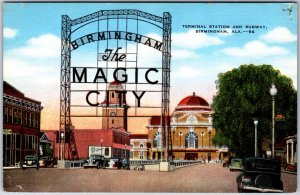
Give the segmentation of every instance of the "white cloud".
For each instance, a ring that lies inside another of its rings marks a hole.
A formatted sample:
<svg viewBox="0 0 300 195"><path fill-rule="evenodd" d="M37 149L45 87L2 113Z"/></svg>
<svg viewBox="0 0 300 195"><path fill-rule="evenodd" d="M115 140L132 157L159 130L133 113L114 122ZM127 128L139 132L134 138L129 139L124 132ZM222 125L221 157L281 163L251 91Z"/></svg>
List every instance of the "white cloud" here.
<svg viewBox="0 0 300 195"><path fill-rule="evenodd" d="M176 58L176 59L189 58L195 58L200 56L199 54L193 51L188 50L184 49L175 49L172 51L172 55L173 59Z"/></svg>
<svg viewBox="0 0 300 195"><path fill-rule="evenodd" d="M17 56L12 57L10 56L4 56L3 63L3 73L4 79L33 79L33 77L38 77L44 74L43 78L47 77L47 76L51 75L51 76L60 70L60 66L58 66L59 62L59 59L48 61L40 62L42 61L35 61L25 60Z"/></svg>
<svg viewBox="0 0 300 195"><path fill-rule="evenodd" d="M175 44L173 45L185 48L194 49L211 46L223 44L225 42L223 41L217 37L210 36L202 33L195 33L195 31L193 30L189 30L188 32L184 33L173 33L172 36L172 44Z"/></svg>
<svg viewBox="0 0 300 195"><path fill-rule="evenodd" d="M273 67L279 69L282 74L287 76L293 80L293 83L296 88L297 88L297 57L295 56L291 57L290 56L286 57L277 57L273 59L270 59L270 62L267 63L272 64Z"/></svg>
<svg viewBox="0 0 300 195"><path fill-rule="evenodd" d="M17 33L18 30L10 28L4 28L3 31L3 37L6 38L11 39L15 37Z"/></svg>
<svg viewBox="0 0 300 195"><path fill-rule="evenodd" d="M230 56L239 57L253 57L253 58L257 57L261 57L277 55L285 55L289 54L289 51L284 48L276 46L269 46L260 41L255 40L247 43L241 48L242 47L232 47L224 49L222 52Z"/></svg>
<svg viewBox="0 0 300 195"><path fill-rule="evenodd" d="M189 79L198 77L202 75L203 74L201 70L198 68L193 67L184 65L180 66L175 70L175 71L171 73L171 77L172 76L177 79Z"/></svg>
<svg viewBox="0 0 300 195"><path fill-rule="evenodd" d="M283 27L277 27L272 30L261 36L260 35L260 39L261 39L267 42L274 43L284 43L297 41L297 35L292 34L287 28Z"/></svg>
<svg viewBox="0 0 300 195"><path fill-rule="evenodd" d="M25 46L12 50L12 52L16 55L20 55L33 58L40 58L55 57L60 56L60 44L61 44L60 40L61 39L56 36L51 34L45 34L38 37L28 40Z"/></svg>

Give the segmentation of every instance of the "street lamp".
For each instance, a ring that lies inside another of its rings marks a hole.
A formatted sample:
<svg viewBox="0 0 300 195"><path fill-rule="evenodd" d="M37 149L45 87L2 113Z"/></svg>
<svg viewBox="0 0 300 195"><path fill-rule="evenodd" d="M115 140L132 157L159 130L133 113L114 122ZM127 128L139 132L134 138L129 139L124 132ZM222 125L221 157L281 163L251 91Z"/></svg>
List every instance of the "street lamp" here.
<svg viewBox="0 0 300 195"><path fill-rule="evenodd" d="M275 85L273 83L272 86L270 89L270 94L272 97L272 157L273 159L275 154L274 147L274 141L275 143L274 139L275 125L275 95L277 94L277 90Z"/></svg>
<svg viewBox="0 0 300 195"><path fill-rule="evenodd" d="M127 157L127 153L126 148L127 150L127 144L125 144L125 160Z"/></svg>
<svg viewBox="0 0 300 195"><path fill-rule="evenodd" d="M183 134L180 130L179 134L180 140L180 149L181 147L181 138Z"/></svg>
<svg viewBox="0 0 300 195"><path fill-rule="evenodd" d="M64 133L63 132L60 134L61 138L62 142L63 142L61 150L61 160L64 160Z"/></svg>
<svg viewBox="0 0 300 195"><path fill-rule="evenodd" d="M202 139L202 149L203 147L203 141L205 132L202 131L201 133Z"/></svg>
<svg viewBox="0 0 300 195"><path fill-rule="evenodd" d="M257 157L257 130L258 120L256 119L254 119L255 131L255 157Z"/></svg>
<svg viewBox="0 0 300 195"><path fill-rule="evenodd" d="M208 126L209 140L209 149L210 147L211 136L212 128L212 118L210 114L209 114L208 118L209 128Z"/></svg>
<svg viewBox="0 0 300 195"><path fill-rule="evenodd" d="M175 134L175 130L177 129L173 128L172 130L173 134L172 143L173 147L175 144L174 136Z"/></svg>
<svg viewBox="0 0 300 195"><path fill-rule="evenodd" d="M103 147L102 149L103 139L100 140L101 144L101 154L102 156L102 151Z"/></svg>
<svg viewBox="0 0 300 195"><path fill-rule="evenodd" d="M210 149L210 145L211 137L212 127L210 127L212 126L208 127L209 139L209 147Z"/></svg>

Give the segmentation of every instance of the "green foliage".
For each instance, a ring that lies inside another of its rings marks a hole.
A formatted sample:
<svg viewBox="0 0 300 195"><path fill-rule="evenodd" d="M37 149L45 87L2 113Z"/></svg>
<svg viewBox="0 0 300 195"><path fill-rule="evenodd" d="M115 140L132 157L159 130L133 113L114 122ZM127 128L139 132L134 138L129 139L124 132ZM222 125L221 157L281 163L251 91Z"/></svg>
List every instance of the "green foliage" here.
<svg viewBox="0 0 300 195"><path fill-rule="evenodd" d="M53 156L53 147L52 149L51 144L44 144L43 147L43 156Z"/></svg>
<svg viewBox="0 0 300 195"><path fill-rule="evenodd" d="M253 117L258 118L258 143L261 143L262 138L271 139L272 111L272 98L269 91L273 82L275 84L278 91L275 97L275 114L282 114L286 117L284 122L277 122L275 128L275 136L277 140L282 140L283 137L296 133L297 111L297 93L293 86L291 79L283 75L277 70L273 69L272 65L241 65L240 67L218 75L218 92L213 101L212 106L214 110L214 126L217 130L219 135L214 140L215 143L221 145L225 144L238 156L242 157L247 156L253 156L254 152L254 126Z"/></svg>

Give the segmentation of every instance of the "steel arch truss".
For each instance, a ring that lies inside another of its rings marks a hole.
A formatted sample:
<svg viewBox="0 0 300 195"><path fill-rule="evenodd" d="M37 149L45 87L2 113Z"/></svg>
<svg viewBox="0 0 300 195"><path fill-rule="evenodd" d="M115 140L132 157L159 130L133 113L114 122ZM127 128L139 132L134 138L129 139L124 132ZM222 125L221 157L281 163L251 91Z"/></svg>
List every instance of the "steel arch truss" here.
<svg viewBox="0 0 300 195"><path fill-rule="evenodd" d="M162 84L161 119L162 133L165 160L169 161L169 156L172 155L172 148L171 133L169 125L170 83L171 48L171 16L168 12L164 12L162 17L158 16L134 9L124 9L120 10L103 10L72 20L66 15L62 15L61 34L61 66L60 89L60 120L59 139L59 143L65 143L66 135L62 139L60 135L64 133L72 131L71 126L70 104L71 100L71 50L72 52L71 43L72 26L83 25L94 20L99 20L100 18L108 20L120 16L126 16L126 18L131 19L130 16L136 16L136 20L147 22L153 25L160 24L163 33L162 66ZM59 159L65 156L64 151L66 149L60 149L59 155ZM74 135L72 132L70 136ZM70 140L74 140L71 137Z"/></svg>

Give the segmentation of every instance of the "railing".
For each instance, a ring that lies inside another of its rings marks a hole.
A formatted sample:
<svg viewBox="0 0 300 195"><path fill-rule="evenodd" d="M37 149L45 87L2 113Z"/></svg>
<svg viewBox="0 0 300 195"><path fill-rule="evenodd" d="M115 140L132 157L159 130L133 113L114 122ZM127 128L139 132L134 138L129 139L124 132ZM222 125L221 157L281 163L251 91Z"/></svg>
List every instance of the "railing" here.
<svg viewBox="0 0 300 195"><path fill-rule="evenodd" d="M130 165L138 165L153 164L157 164L162 161L158 160L130 160Z"/></svg>
<svg viewBox="0 0 300 195"><path fill-rule="evenodd" d="M174 160L174 162L171 162L175 167L176 168L182 167L194 164L198 164L202 163L202 164L206 163L205 161L201 160ZM158 164L162 161L158 160L130 160L130 165L131 165L135 166L134 165L138 166L139 165L154 164Z"/></svg>
<svg viewBox="0 0 300 195"><path fill-rule="evenodd" d="M176 160L172 163L176 166L174 167L177 168L182 167L194 164L200 164L200 163L204 164L206 162L202 160Z"/></svg>

